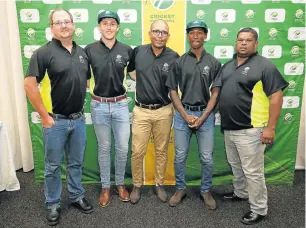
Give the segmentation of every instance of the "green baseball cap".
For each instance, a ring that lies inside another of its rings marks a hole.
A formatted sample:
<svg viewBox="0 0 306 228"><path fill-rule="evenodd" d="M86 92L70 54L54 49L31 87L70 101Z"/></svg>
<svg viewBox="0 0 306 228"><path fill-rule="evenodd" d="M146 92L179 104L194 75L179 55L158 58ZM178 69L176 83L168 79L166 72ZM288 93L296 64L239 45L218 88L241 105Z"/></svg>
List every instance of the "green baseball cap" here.
<svg viewBox="0 0 306 228"><path fill-rule="evenodd" d="M205 33L209 32L208 31L208 27L206 23L202 21L198 20L194 20L196 21L192 21L187 24L186 28L187 34L191 28L203 28Z"/></svg>
<svg viewBox="0 0 306 228"><path fill-rule="evenodd" d="M117 21L118 25L120 24L120 20L118 14L114 12L106 10L102 12L98 15L98 24L105 18L113 18Z"/></svg>

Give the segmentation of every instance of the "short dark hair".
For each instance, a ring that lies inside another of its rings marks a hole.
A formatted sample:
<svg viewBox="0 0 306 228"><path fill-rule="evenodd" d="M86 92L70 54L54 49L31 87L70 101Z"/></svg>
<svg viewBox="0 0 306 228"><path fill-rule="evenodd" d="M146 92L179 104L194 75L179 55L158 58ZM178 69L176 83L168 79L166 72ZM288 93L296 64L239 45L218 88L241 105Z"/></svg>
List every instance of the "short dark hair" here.
<svg viewBox="0 0 306 228"><path fill-rule="evenodd" d="M243 32L249 32L253 34L255 40L257 41L258 39L258 35L257 31L252 28L248 27L242 29L238 32L237 37L238 39L239 34Z"/></svg>
<svg viewBox="0 0 306 228"><path fill-rule="evenodd" d="M49 17L49 21L50 25L53 25L53 16L55 12L61 11L65 11L69 16L72 23L73 23L73 17L71 13L67 10L60 8L54 10L50 13Z"/></svg>

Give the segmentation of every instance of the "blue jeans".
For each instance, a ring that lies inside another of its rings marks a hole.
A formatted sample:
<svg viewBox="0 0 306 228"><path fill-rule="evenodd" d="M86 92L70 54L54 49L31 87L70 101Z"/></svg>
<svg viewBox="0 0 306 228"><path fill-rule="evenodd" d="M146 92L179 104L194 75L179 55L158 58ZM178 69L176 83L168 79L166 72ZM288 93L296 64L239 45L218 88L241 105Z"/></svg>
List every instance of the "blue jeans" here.
<svg viewBox="0 0 306 228"><path fill-rule="evenodd" d="M178 190L182 190L186 189L185 178L185 169L188 151L189 151L190 139L193 132L195 132L198 144L198 148L200 156L200 160L202 165L202 171L201 188L201 192L208 192L212 186L213 164L213 154L212 156L214 145L214 114L212 113L198 130L192 130L185 121L182 117L179 112L176 112L174 119L174 129L175 151L175 159L174 163L176 182L176 187ZM199 111L193 111L185 110L188 114L193 115L200 117L203 112Z"/></svg>
<svg viewBox="0 0 306 228"><path fill-rule="evenodd" d="M51 128L43 128L43 137L45 156L45 171L44 175L45 179L44 191L45 197L45 202L47 207L60 206L62 186L61 175L61 167L60 167L62 160L64 151L66 152L67 166L67 186L69 199L72 203L82 198L83 198L85 191L81 183L84 155L86 144L86 128L84 115L78 119L74 120L62 119L55 119L55 125Z"/></svg>
<svg viewBox="0 0 306 228"><path fill-rule="evenodd" d="M100 170L100 176L101 180L102 188L110 188L110 177L111 157L110 157L112 138L112 132L113 132L115 143L115 181L116 185L123 185L124 183L125 170L127 161L128 147L129 143L130 131L129 112L127 98L115 103L108 103L91 100L91 110L92 120L94 127L98 143L98 158Z"/></svg>

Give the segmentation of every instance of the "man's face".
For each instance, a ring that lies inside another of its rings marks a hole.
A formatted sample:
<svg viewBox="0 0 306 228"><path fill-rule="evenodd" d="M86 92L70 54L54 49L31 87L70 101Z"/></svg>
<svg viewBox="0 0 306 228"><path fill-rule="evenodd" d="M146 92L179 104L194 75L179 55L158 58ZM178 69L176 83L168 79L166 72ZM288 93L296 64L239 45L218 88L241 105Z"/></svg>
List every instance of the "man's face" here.
<svg viewBox="0 0 306 228"><path fill-rule="evenodd" d="M169 29L166 23L164 23L161 21L159 22L153 23L151 27L151 31L149 31L149 35L151 42L152 46L156 48L160 49L165 47L170 35L169 33Z"/></svg>
<svg viewBox="0 0 306 228"><path fill-rule="evenodd" d="M258 41L255 40L253 33L249 32L241 32L238 36L236 42L236 52L239 57L247 57L256 52L258 44Z"/></svg>
<svg viewBox="0 0 306 228"><path fill-rule="evenodd" d="M207 32L206 34L202 28L193 28L189 30L187 35L191 48L195 49L199 49L199 48L203 47L204 43L204 41L207 37Z"/></svg>
<svg viewBox="0 0 306 228"><path fill-rule="evenodd" d="M67 12L63 11L56 11L53 15L52 19L51 30L54 37L55 38L60 40L61 39L72 39L75 27L72 21L71 20L70 16Z"/></svg>
<svg viewBox="0 0 306 228"><path fill-rule="evenodd" d="M115 39L116 35L116 34L119 30L119 27L117 21L113 18L104 18L100 23L98 26L101 33L104 38L108 40L112 40Z"/></svg>

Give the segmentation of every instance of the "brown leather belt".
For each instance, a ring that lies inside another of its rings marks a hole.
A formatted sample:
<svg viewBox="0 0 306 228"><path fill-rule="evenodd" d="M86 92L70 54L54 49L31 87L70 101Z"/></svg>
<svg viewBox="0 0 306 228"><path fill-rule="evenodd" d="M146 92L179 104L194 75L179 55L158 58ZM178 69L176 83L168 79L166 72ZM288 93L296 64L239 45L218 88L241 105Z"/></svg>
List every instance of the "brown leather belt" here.
<svg viewBox="0 0 306 228"><path fill-rule="evenodd" d="M102 97L96 96L92 94L91 93L91 98L94 100L101 102L112 103L114 103L127 98L126 94L115 97Z"/></svg>
<svg viewBox="0 0 306 228"><path fill-rule="evenodd" d="M160 108L166 105L160 104L152 104L148 105L139 103L136 101L135 100L135 105L141 108L143 108L151 110L155 110Z"/></svg>

